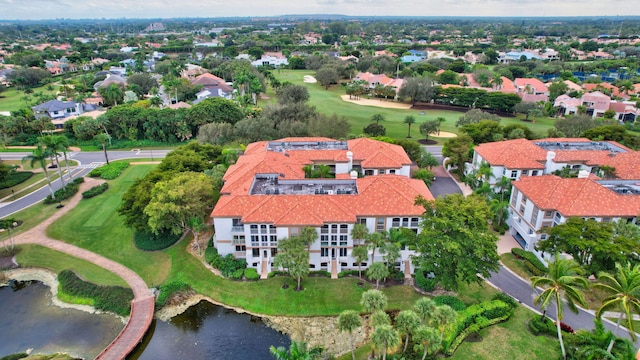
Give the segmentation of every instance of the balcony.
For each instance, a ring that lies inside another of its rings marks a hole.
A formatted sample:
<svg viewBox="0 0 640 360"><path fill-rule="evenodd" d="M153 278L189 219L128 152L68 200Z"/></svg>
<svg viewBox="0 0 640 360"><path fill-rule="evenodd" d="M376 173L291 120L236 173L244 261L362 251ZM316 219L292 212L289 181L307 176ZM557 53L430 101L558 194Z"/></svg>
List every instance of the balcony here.
<svg viewBox="0 0 640 360"><path fill-rule="evenodd" d="M245 239L233 239L232 242L233 245L245 245L246 242Z"/></svg>
<svg viewBox="0 0 640 360"><path fill-rule="evenodd" d="M231 232L234 233L240 233L244 234L244 225L234 225L233 227L232 225Z"/></svg>
<svg viewBox="0 0 640 360"><path fill-rule="evenodd" d="M246 251L236 251L233 253L234 257L239 258L246 258Z"/></svg>

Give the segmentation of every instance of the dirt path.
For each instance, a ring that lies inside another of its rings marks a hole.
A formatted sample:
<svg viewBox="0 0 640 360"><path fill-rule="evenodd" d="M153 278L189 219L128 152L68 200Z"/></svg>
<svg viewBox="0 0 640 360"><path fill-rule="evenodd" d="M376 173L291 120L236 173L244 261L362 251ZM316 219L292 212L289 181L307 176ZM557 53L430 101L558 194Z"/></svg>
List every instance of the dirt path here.
<svg viewBox="0 0 640 360"><path fill-rule="evenodd" d="M397 102L393 102L385 100L371 99L361 99L363 98L357 100L349 98L349 95L341 95L341 100L359 105L385 108L400 109L410 109L412 105Z"/></svg>
<svg viewBox="0 0 640 360"><path fill-rule="evenodd" d="M69 200L67 204L53 215L33 228L15 237L15 244L37 244L90 262L114 273L127 282L134 294L130 316L126 326L115 341L98 357L108 359L122 359L133 349L142 338L149 326L153 317L154 297L142 278L130 269L114 261L82 248L60 241L49 238L46 233L47 227L66 214L78 204L82 197L80 193L103 182L97 179L85 178L85 182L81 184L79 192Z"/></svg>

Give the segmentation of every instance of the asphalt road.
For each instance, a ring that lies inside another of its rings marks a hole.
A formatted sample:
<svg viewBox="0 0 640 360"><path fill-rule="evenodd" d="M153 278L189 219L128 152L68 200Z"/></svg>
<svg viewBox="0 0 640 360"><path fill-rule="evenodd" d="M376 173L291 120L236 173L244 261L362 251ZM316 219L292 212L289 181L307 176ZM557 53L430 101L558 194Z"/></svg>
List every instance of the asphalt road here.
<svg viewBox="0 0 640 360"><path fill-rule="evenodd" d="M4 203L0 203L0 218L6 217L25 208L29 207L43 200L51 192L44 182L43 187L29 194L14 201ZM77 161L80 164L72 171L74 178L88 174L93 168L101 166L105 163L104 152L73 152L68 154L68 157ZM110 161L134 158L162 159L172 150L144 150L142 151L132 150L130 151L108 151L108 156ZM30 152L12 152L10 153L0 153L0 159L9 160L20 160ZM56 179L52 184L53 189L56 190L62 187L60 179ZM65 182L69 179L68 175L65 175Z"/></svg>

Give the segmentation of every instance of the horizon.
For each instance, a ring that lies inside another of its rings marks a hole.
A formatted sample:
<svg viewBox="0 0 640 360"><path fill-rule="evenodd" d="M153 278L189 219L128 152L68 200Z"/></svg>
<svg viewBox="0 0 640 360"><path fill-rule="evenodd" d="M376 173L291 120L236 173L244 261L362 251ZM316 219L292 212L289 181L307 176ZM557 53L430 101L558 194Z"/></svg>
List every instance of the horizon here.
<svg viewBox="0 0 640 360"><path fill-rule="evenodd" d="M625 0L611 0L607 1L591 0L584 1L572 0L560 2L553 0L446 0L442 1L400 0L377 1L373 0L313 0L309 2L301 2L290 0L273 0L268 3L263 1L249 0L236 4L224 3L220 0L215 0L204 3L199 0L183 0L178 7L169 0L150 0L146 2L127 0L113 0L107 5L97 0L0 0L3 11L0 20L5 21L82 20L102 19L107 20L130 19L198 19L221 18L284 18L294 16L313 16L324 15L354 17L404 17L409 18L436 17L469 18L552 18L575 17L633 17L640 16L640 10L634 9L635 14L619 13L626 5Z"/></svg>

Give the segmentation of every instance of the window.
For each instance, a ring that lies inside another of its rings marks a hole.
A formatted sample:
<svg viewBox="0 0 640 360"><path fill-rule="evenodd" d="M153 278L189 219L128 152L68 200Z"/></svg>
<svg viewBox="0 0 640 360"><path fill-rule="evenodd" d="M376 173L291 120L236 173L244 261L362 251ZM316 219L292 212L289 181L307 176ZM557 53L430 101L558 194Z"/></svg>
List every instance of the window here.
<svg viewBox="0 0 640 360"><path fill-rule="evenodd" d="M531 224L535 226L535 225L537 222L539 210L537 207L538 206L534 206L531 218Z"/></svg>
<svg viewBox="0 0 640 360"><path fill-rule="evenodd" d="M511 176L509 176L513 179L516 179L517 177L517 175L518 171L516 170L512 170L511 172Z"/></svg>
<svg viewBox="0 0 640 360"><path fill-rule="evenodd" d="M400 220L401 222L400 218L393 218L392 221L392 227L400 227Z"/></svg>
<svg viewBox="0 0 640 360"><path fill-rule="evenodd" d="M551 210L546 210L544 214L544 218L552 218L553 216L553 211Z"/></svg>
<svg viewBox="0 0 640 360"><path fill-rule="evenodd" d="M417 228L419 225L419 218L415 217L417 218L411 218L411 222L410 227L415 228Z"/></svg>
<svg viewBox="0 0 640 360"><path fill-rule="evenodd" d="M347 235L340 235L339 240L339 245L342 246L347 246L348 240L348 239Z"/></svg>
<svg viewBox="0 0 640 360"><path fill-rule="evenodd" d="M389 174L395 174L396 172L396 170L395 169L391 169L390 171L389 169Z"/></svg>
<svg viewBox="0 0 640 360"><path fill-rule="evenodd" d="M294 227L289 229L289 236L291 237L298 236L300 232L300 228L296 227Z"/></svg>
<svg viewBox="0 0 640 360"><path fill-rule="evenodd" d="M259 257L260 255L260 249L258 248L253 248L252 251L252 256L255 257Z"/></svg>
<svg viewBox="0 0 640 360"><path fill-rule="evenodd" d="M541 226L543 227L541 228L545 228L552 227L552 222L546 221L547 222L542 222Z"/></svg>
<svg viewBox="0 0 640 360"><path fill-rule="evenodd" d="M254 246L259 246L259 236L257 235L251 235L251 245Z"/></svg>
<svg viewBox="0 0 640 360"><path fill-rule="evenodd" d="M246 246L244 245L239 245L235 246L235 251L238 252L242 252L246 251Z"/></svg>
<svg viewBox="0 0 640 360"><path fill-rule="evenodd" d="M528 199L527 197L523 195L522 200L523 205L526 205L528 200Z"/></svg>
<svg viewBox="0 0 640 360"><path fill-rule="evenodd" d="M366 225L366 218L357 218L356 223L364 225Z"/></svg>
<svg viewBox="0 0 640 360"><path fill-rule="evenodd" d="M548 236L547 234L541 234L540 239L541 240L546 240Z"/></svg>
<svg viewBox="0 0 640 360"><path fill-rule="evenodd" d="M525 208L525 206L524 205L520 205L520 206L519 210L520 214L524 214Z"/></svg>
<svg viewBox="0 0 640 360"><path fill-rule="evenodd" d="M321 257L328 257L329 255L329 249L325 247L322 247L321 250Z"/></svg>
<svg viewBox="0 0 640 360"><path fill-rule="evenodd" d="M607 223L611 222L611 218L609 217L603 217L602 220L602 222Z"/></svg>
<svg viewBox="0 0 640 360"><path fill-rule="evenodd" d="M376 232L380 232L384 230L385 230L385 219L383 218L377 218L376 221Z"/></svg>
<svg viewBox="0 0 640 360"><path fill-rule="evenodd" d="M342 257L346 257L347 255L347 248L340 248L339 251L339 256Z"/></svg>
<svg viewBox="0 0 640 360"><path fill-rule="evenodd" d="M522 175L524 176L528 175L528 170L522 170Z"/></svg>
<svg viewBox="0 0 640 360"><path fill-rule="evenodd" d="M343 234L347 234L348 232L348 225L344 224L341 224L340 227L340 233Z"/></svg>
<svg viewBox="0 0 640 360"><path fill-rule="evenodd" d="M537 176L538 174L538 170L533 170L531 174L531 176Z"/></svg>
<svg viewBox="0 0 640 360"><path fill-rule="evenodd" d="M277 254L277 248L271 248L271 257L275 257Z"/></svg>
<svg viewBox="0 0 640 360"><path fill-rule="evenodd" d="M244 244L245 242L245 236L243 235L234 235L233 238L232 243L235 244Z"/></svg>

